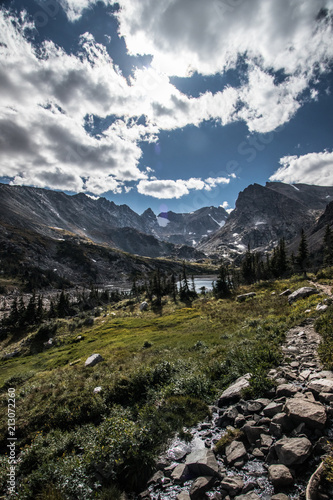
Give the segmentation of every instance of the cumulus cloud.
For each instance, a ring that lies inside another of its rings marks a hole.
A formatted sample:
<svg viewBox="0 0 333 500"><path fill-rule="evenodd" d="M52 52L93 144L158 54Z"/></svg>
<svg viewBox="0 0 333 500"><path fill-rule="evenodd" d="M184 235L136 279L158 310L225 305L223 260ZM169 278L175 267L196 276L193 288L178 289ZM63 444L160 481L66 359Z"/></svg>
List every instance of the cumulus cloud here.
<svg viewBox="0 0 333 500"><path fill-rule="evenodd" d="M161 199L180 198L185 195L189 194L190 190L201 190L203 189L208 191L220 184L228 184L231 180L227 178L220 177L218 178L208 178L204 180L197 178L191 178L187 180L177 179L179 180L156 180L158 179L141 180L138 184L137 188L139 193Z"/></svg>
<svg viewBox="0 0 333 500"><path fill-rule="evenodd" d="M248 63L247 82L243 84L234 100L221 95L223 112L219 115L230 117L229 109L233 120L245 120L250 130L263 133L271 131L289 120L299 108L302 92L310 86L316 72L326 71L333 56L332 31L327 10L333 7L333 0L284 0L278 3L273 0L251 0L236 2L226 2L222 0L166 0L162 2L147 0L140 2L133 0L120 0L121 9L118 15L120 23L120 32L125 38L128 49L132 54L150 53L153 57L152 67L166 75L189 76L195 71L203 75L213 75L235 67L240 56ZM172 116L172 108L168 106L154 109L158 115ZM272 73L281 72L285 77L282 82L276 81ZM208 94L200 100L207 106L212 98ZM234 108L237 100L239 105L237 114ZM316 91L312 92L312 97L316 98ZM226 101L229 107L225 111Z"/></svg>
<svg viewBox="0 0 333 500"><path fill-rule="evenodd" d="M289 156L283 157L280 161L281 166L270 178L271 181L280 181L291 184L296 183L302 183L316 185L329 186L333 186L333 152L323 151L325 152L311 153L300 156Z"/></svg>
<svg viewBox="0 0 333 500"><path fill-rule="evenodd" d="M161 3L154 0L119 0L119 33L124 37L129 54L150 54L153 59L149 68L136 69L127 81L113 62L104 45L96 42L90 33L81 34L79 53L69 54L49 40L36 49L31 39L34 25L23 12L19 21L0 8L0 76L1 96L0 119L0 175L10 177L13 182L75 191L82 190L99 195L109 190L116 193L130 190L136 181L140 193L162 198L181 197L193 190L211 190L219 184L229 182L230 178L175 180L149 179L150 169L140 169L141 142L156 142L160 131L178 129L191 124L198 126L205 120L214 120L222 125L241 120L245 121L250 131L266 133L289 121L302 104L301 97L306 89L313 100L318 98L314 78L326 71L333 57L332 31L326 9L333 9L333 0L283 0L278 4L273 0L251 0L227 3L222 0L165 0ZM227 86L214 94L208 91L195 98L183 94L170 81L170 75L189 76L195 71L202 75L214 75L236 66L241 57L244 62L242 83L237 87ZM59 0L70 21L75 22L85 10L96 4L98 0ZM111 115L118 117L108 128L98 135L93 135L85 127L96 116L103 120ZM55 8L55 0L48 0L50 8ZM116 4L111 0L102 0L105 5ZM137 116L145 116L144 124L138 121Z"/></svg>

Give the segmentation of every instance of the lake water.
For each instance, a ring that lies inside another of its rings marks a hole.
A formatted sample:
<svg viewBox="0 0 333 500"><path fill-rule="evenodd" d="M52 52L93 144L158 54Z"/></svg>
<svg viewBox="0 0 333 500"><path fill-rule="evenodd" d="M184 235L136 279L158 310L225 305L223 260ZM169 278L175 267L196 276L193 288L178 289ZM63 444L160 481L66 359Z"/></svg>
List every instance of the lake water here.
<svg viewBox="0 0 333 500"><path fill-rule="evenodd" d="M215 275L208 275L204 276L194 276L194 281L196 290L199 294L200 288L204 286L206 287L206 291L211 291L212 289L212 282L217 280L217 276ZM191 288L191 279L189 279L189 284Z"/></svg>

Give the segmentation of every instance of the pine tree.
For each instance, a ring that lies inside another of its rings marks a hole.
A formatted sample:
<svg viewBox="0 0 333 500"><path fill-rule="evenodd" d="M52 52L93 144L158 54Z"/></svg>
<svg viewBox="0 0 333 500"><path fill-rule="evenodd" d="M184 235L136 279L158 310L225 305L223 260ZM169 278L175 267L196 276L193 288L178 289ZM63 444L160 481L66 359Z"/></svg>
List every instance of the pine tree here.
<svg viewBox="0 0 333 500"><path fill-rule="evenodd" d="M255 282L254 260L250 248L248 244L248 248L241 265L241 271L242 277L245 283L247 284L251 284Z"/></svg>
<svg viewBox="0 0 333 500"><path fill-rule="evenodd" d="M68 315L69 315L70 309L70 307L68 295L65 294L64 291L62 291L59 297L58 302L56 307L56 311L57 311L59 317L64 317Z"/></svg>
<svg viewBox="0 0 333 500"><path fill-rule="evenodd" d="M33 293L28 303L25 316L25 320L28 325L32 325L36 323L36 300L35 293Z"/></svg>
<svg viewBox="0 0 333 500"><path fill-rule="evenodd" d="M176 274L172 273L171 279L172 295L173 301L176 302L177 298L177 293L178 293L176 281L175 275Z"/></svg>
<svg viewBox="0 0 333 500"><path fill-rule="evenodd" d="M332 266L333 264L333 236L332 231L329 225L327 225L325 231L323 244L324 248L324 266Z"/></svg>
<svg viewBox="0 0 333 500"><path fill-rule="evenodd" d="M10 326L15 328L17 326L19 319L19 314L18 307L17 298L15 297L12 303L10 312L8 320L7 320Z"/></svg>
<svg viewBox="0 0 333 500"><path fill-rule="evenodd" d="M304 230L302 228L301 233L301 238L296 259L297 264L304 275L304 278L308 277L307 276L306 272L308 264L308 246Z"/></svg>
<svg viewBox="0 0 333 500"><path fill-rule="evenodd" d="M221 299L229 297L231 294L231 283L228 271L228 269L225 265L221 264L219 271L218 277L216 282L213 286L213 293L216 298L221 298Z"/></svg>
<svg viewBox="0 0 333 500"><path fill-rule="evenodd" d="M41 295L39 295L38 298L37 302L36 317L37 322L40 323L43 317L44 313L43 303L43 299Z"/></svg>

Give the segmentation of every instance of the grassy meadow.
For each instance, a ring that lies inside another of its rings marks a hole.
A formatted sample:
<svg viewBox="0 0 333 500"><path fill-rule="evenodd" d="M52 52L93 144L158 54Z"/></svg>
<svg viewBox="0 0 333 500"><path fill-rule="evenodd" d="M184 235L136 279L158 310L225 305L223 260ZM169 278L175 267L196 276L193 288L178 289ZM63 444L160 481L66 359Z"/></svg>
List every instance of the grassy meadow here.
<svg viewBox="0 0 333 500"><path fill-rule="evenodd" d="M322 347L325 362L331 366L333 360L332 313L331 306L321 318L314 308L323 298L315 295L290 306L286 298L278 295L287 288L294 290L309 283L298 277L244 287L238 293L255 291L257 296L240 303L233 298L216 300L211 295L200 296L189 307L164 297L161 309L140 312L140 300L125 300L113 306L107 306L94 313L83 313L77 317L54 320L53 324L47 326L54 345L45 350L40 333L30 330L28 337L4 339L1 348L10 353L24 340L23 355L0 362L1 407L5 418L1 419L1 458L3 465L0 480L5 494L6 482L6 461L8 388L15 388L16 397L17 477L17 490L20 499L69 499L120 498L121 491L139 491L152 471L156 457L166 445L168 439L178 432L186 438L188 428L209 415L209 409L223 389L239 376L248 372L252 373L251 386L247 396L261 396L272 386L266 376L267 370L281 361L281 344L288 329L308 317L318 317L317 324L332 354L329 360L326 347ZM92 368L84 367L85 360L93 353L100 353L104 360ZM100 392L93 391L100 386Z"/></svg>

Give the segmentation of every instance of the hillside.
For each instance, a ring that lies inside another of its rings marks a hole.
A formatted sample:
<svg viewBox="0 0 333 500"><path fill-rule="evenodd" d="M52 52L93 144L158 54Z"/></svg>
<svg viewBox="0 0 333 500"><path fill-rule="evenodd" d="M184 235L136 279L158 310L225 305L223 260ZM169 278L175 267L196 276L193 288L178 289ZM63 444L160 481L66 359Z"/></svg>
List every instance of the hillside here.
<svg viewBox="0 0 333 500"><path fill-rule="evenodd" d="M328 203L333 199L333 187L311 186L302 184L290 185L279 183L267 183L265 187L255 183L249 186L239 194L235 209L230 215L225 225L207 240L200 244L197 248L209 254L215 254L230 256L243 253L250 244L251 250L264 251L272 249L282 237L289 241L299 235L302 228L306 230L312 229L319 217L323 212Z"/></svg>

